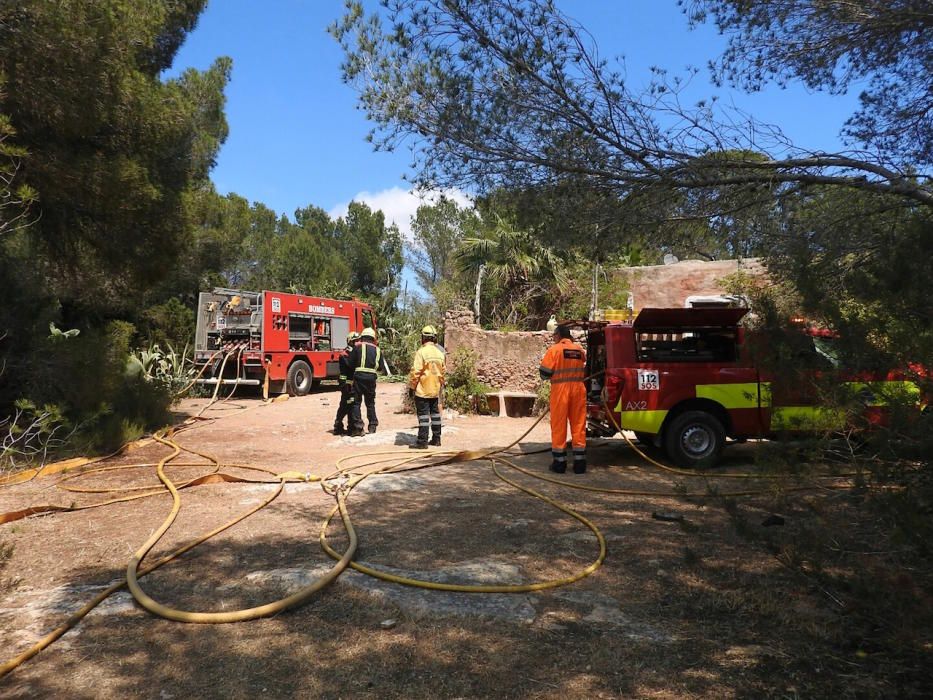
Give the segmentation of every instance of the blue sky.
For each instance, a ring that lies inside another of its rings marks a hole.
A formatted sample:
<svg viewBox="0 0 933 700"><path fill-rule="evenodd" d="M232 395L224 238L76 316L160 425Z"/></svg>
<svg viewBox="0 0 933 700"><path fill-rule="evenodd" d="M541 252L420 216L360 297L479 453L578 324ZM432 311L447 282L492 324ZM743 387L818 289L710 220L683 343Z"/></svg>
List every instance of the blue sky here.
<svg viewBox="0 0 933 700"><path fill-rule="evenodd" d="M381 209L405 231L418 203L402 176L409 171L408 152L376 153L364 139L370 127L363 113L357 109L355 92L340 80L341 49L325 29L343 13L343 0L211 0L196 29L192 32L176 58L173 73L188 67L205 68L219 55L233 58L233 75L227 90L227 116L231 132L220 152L212 178L220 193L234 192L291 216L297 207L315 205L339 215L353 198ZM784 90L774 86L754 95L711 86L704 65L720 53L726 42L709 26L690 31L674 0L558 0L558 6L588 29L605 57L624 55L630 84L647 83L649 66L661 66L676 74L691 64L705 69L692 84L698 98L714 93L762 121L779 125L799 146L826 150L842 148L837 133L856 106L855 95L835 97L794 86Z"/></svg>

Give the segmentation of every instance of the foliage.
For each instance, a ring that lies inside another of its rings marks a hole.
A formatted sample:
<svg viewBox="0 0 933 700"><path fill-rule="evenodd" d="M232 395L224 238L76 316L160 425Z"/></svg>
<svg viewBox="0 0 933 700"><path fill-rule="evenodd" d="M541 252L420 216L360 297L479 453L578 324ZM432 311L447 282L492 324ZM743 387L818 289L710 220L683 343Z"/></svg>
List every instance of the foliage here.
<svg viewBox="0 0 933 700"><path fill-rule="evenodd" d="M349 282L351 287L365 295L379 295L396 286L403 263L401 235L395 225L386 226L384 214L380 211L373 211L363 203L351 202L346 216L337 220L328 240L342 255L350 270Z"/></svg>
<svg viewBox="0 0 933 700"><path fill-rule="evenodd" d="M202 187L190 197L188 205L196 224L195 234L188 247L193 264L173 273L156 295L163 298L184 289L190 306L199 291L216 285L256 290L271 289L336 297L366 296L376 298L390 291L396 284L402 265L402 247L400 234L394 226L386 226L382 212L374 212L365 204L351 202L347 217L334 220L322 209L311 205L296 210L294 220L277 214L261 203L248 204L241 196L230 194L222 197L211 187Z"/></svg>
<svg viewBox="0 0 933 700"><path fill-rule="evenodd" d="M595 258L577 254L567 264L566 273L568 281L563 290L550 296L553 304L549 311L547 307L534 316L534 325L528 325L530 329L539 330L544 328L550 312L554 314L560 319L587 319L592 310ZM598 308L625 308L628 301L628 289L623 276L611 274L613 270L631 265L629 255L609 255L604 253L601 259L601 267L596 279L598 294Z"/></svg>
<svg viewBox="0 0 933 700"><path fill-rule="evenodd" d="M224 91L231 65L229 59L220 59L205 72L189 70L176 79L160 78L206 2L201 0L166 3L159 0L73 0L61 3L26 0L3 12L0 68L8 77L5 109L17 131L17 141L30 154L23 162L23 180L40 193L41 217L29 231L56 267L66 272L91 268L107 274L84 278L83 298L153 281L174 258L187 225L181 199L192 183L205 178L228 128L223 115Z"/></svg>
<svg viewBox="0 0 933 700"><path fill-rule="evenodd" d="M477 355L474 351L466 347L460 347L448 358L445 388L445 405L460 413L489 412L486 394L491 388L478 380L476 372Z"/></svg>
<svg viewBox="0 0 933 700"><path fill-rule="evenodd" d="M414 314L401 312L393 308L387 309L383 307L382 312L377 314L379 321L379 345L383 357L394 374L405 378L411 366L413 356L420 343L420 330L423 325Z"/></svg>
<svg viewBox="0 0 933 700"><path fill-rule="evenodd" d="M53 437L58 438L66 434L77 448L113 448L136 436L146 427L165 425L169 420L170 393L166 386L151 383L138 373L128 371L127 359L135 328L126 322L112 321L103 328L86 328L80 335L69 338L47 334L35 350L42 362L32 362L27 358L12 356L1 381L13 376L16 382L5 382L0 388L7 392L17 391L30 398L15 400L10 415L15 417L22 406L43 407L23 416L48 413L59 427ZM52 440L47 446L58 449L63 445Z"/></svg>
<svg viewBox="0 0 933 700"><path fill-rule="evenodd" d="M820 432L796 439L792 446L769 442L756 452L756 460L780 472L795 472L801 463L824 459L837 459L849 465L856 464L877 476L884 476L891 465L908 461L928 461L933 455L933 436L930 412L919 414L915 391L897 383L852 389L853 374L897 372L917 385L927 397L933 388L929 377L920 369L930 358L930 334L904 316L898 300L879 297L876 305L857 298L862 274L875 275L872 262L854 274L839 269L829 273L819 287L795 286L776 277L765 283L739 274L725 281L729 292L746 296L752 309L747 325L756 332L746 342L754 362L773 376L771 391L777 403L788 403L782 397L805 397L828 410L827 416L845 415L847 428L842 432L835 417ZM865 414L865 392L885 407L886 425L868 425ZM821 252L811 251L812 261L797 260L802 281L820 275ZM832 337L812 337L802 331L800 313L806 316L805 324L832 333ZM771 274L780 275L782 271L776 261ZM816 237L814 245L822 247L825 242ZM828 245L825 254L833 254Z"/></svg>
<svg viewBox="0 0 933 700"><path fill-rule="evenodd" d="M194 336L195 322L195 313L191 308L185 305L174 296L161 304L154 305L142 313L140 335L147 338L149 342L155 345L160 343L180 345L189 343Z"/></svg>
<svg viewBox="0 0 933 700"><path fill-rule="evenodd" d="M754 122L709 100L688 108L681 96L689 78L669 77L659 69L647 87L636 91L625 77L625 66L602 60L588 32L558 10L551 0L479 0L471 2L440 0L395 0L383 11L365 12L360 2L349 2L347 14L330 29L345 51L344 80L359 91L359 103L376 125L371 136L379 149L412 142L421 182L433 186L474 184L481 192L501 187L523 189L583 178L588 187L620 200L663 183L671 192L714 187L748 189L764 185L774 194L796 190L783 184L835 183L848 187L901 194L923 203L933 203L928 177L909 179L881 155L815 154L794 148L776 128ZM928 41L917 40L916 52L927 52Z"/></svg>
<svg viewBox="0 0 933 700"><path fill-rule="evenodd" d="M228 131L223 112L230 60L220 58L206 71L187 70L174 80L163 76L205 4L205 0L72 0L56 3L26 0L0 8L0 72L7 77L2 102L0 172L18 201L0 211L0 296L10 301L0 311L0 367L0 415L16 416L17 406L49 407L75 430L72 440L85 446L114 446L145 428L167 422L168 392L125 372L137 322L154 336L181 334L187 312L168 298L190 299L200 288L202 267L175 264L193 252L211 255L193 231L194 200ZM30 204L27 227L20 226L25 205Z"/></svg>
<svg viewBox="0 0 933 700"><path fill-rule="evenodd" d="M905 208L897 198L823 187L808 194L786 212L782 234L769 237L768 265L773 274L792 283L800 294L801 311L850 340L845 347L847 365L858 367L875 365L904 366L911 362L933 367L933 313L929 301L929 281L933 275L933 260L928 252L933 246L933 220L926 208Z"/></svg>
<svg viewBox="0 0 933 700"><path fill-rule="evenodd" d="M477 279L477 297L482 305L482 287L484 278L487 282L486 296L494 305L489 317L498 325L515 324L528 316L530 304L540 299L552 285L558 292L565 287L567 282L561 258L549 248L539 243L531 233L516 228L498 217L493 225L486 226L479 237L464 239L454 255L460 270L473 272ZM477 323L482 321L481 309L474 307Z"/></svg>
<svg viewBox="0 0 933 700"><path fill-rule="evenodd" d="M454 263L455 254L464 239L475 236L481 220L472 208L462 208L453 200L442 196L435 204L419 206L412 220L414 244L409 252L408 262L422 288L429 292L433 292L436 286L443 281L452 279L457 271Z"/></svg>
<svg viewBox="0 0 933 700"><path fill-rule="evenodd" d="M172 345L167 344L165 350L156 342L148 348L138 350L130 354L127 369L127 376L141 376L147 381L157 384L173 395L187 385L195 373L188 354L188 345L180 352L176 351Z"/></svg>
<svg viewBox="0 0 933 700"><path fill-rule="evenodd" d="M27 225L32 221L29 217L29 209L35 203L37 195L34 189L21 182L20 172L22 160L27 154L26 150L14 142L16 131L7 115L0 113L0 237ZM0 105L3 101L3 89L5 78L0 72Z"/></svg>
<svg viewBox="0 0 933 700"><path fill-rule="evenodd" d="M16 402L14 412L8 417L0 420L0 473L7 470L12 471L26 465L35 463L44 464L49 454L62 449L74 431L58 406L48 404L38 407L30 401L22 400Z"/></svg>
<svg viewBox="0 0 933 700"><path fill-rule="evenodd" d="M928 3L911 0L872 0L858 3L817 0L785 0L780 2L737 0L680 0L692 24L711 20L730 40L725 54L712 66L717 77L755 92L772 79L783 85L799 78L808 88L841 94L854 84L862 88L860 110L848 120L846 133L852 139L910 164L933 164L933 87L930 71L930 31L933 26L933 9Z"/></svg>

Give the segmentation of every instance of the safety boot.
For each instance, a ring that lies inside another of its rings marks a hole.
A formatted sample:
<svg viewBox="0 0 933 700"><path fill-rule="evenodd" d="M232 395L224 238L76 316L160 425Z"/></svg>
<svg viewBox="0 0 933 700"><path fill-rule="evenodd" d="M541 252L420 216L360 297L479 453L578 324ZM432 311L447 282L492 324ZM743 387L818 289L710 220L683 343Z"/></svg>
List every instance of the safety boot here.
<svg viewBox="0 0 933 700"><path fill-rule="evenodd" d="M428 443L419 441L415 443L408 446L411 449L425 450L428 449Z"/></svg>
<svg viewBox="0 0 933 700"><path fill-rule="evenodd" d="M587 466L585 459L578 459L574 460L573 471L576 474L582 474L586 472Z"/></svg>
<svg viewBox="0 0 933 700"><path fill-rule="evenodd" d="M340 436L346 434L347 431L341 426L335 425L333 429L333 434L336 436Z"/></svg>
<svg viewBox="0 0 933 700"><path fill-rule="evenodd" d="M550 471L560 474L566 473L566 462L562 461L554 460L549 467Z"/></svg>
<svg viewBox="0 0 933 700"><path fill-rule="evenodd" d="M369 425L368 428L368 434L372 434L376 433L377 429L377 426L373 425Z"/></svg>
<svg viewBox="0 0 933 700"><path fill-rule="evenodd" d="M434 436L430 441L428 444L432 446L437 446L437 447L441 446L441 440L440 436Z"/></svg>

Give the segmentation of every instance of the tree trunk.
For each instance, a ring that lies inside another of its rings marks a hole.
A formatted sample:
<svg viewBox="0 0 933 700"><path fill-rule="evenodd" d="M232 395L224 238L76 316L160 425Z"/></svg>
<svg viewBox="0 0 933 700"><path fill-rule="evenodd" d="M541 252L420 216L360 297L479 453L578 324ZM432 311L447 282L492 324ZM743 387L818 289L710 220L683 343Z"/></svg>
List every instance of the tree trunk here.
<svg viewBox="0 0 933 700"><path fill-rule="evenodd" d="M475 289L474 309L475 321L477 325L481 325L480 312L480 301L482 282L486 269L486 264L481 264L478 271L477 279Z"/></svg>

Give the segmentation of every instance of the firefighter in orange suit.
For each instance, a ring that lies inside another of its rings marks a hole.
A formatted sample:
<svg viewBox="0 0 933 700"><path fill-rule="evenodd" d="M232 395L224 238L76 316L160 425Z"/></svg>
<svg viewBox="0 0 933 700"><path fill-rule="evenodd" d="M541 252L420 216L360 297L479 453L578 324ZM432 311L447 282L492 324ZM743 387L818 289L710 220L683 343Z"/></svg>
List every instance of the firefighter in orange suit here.
<svg viewBox="0 0 933 700"><path fill-rule="evenodd" d="M586 470L586 394L584 381L586 356L583 348L572 340L569 326L559 325L554 332L554 343L547 351L542 359L539 371L542 378L551 382L550 401L550 419L552 442L552 457L551 472L565 473L567 465L566 442L568 420L570 424L573 456L573 472L582 475Z"/></svg>

